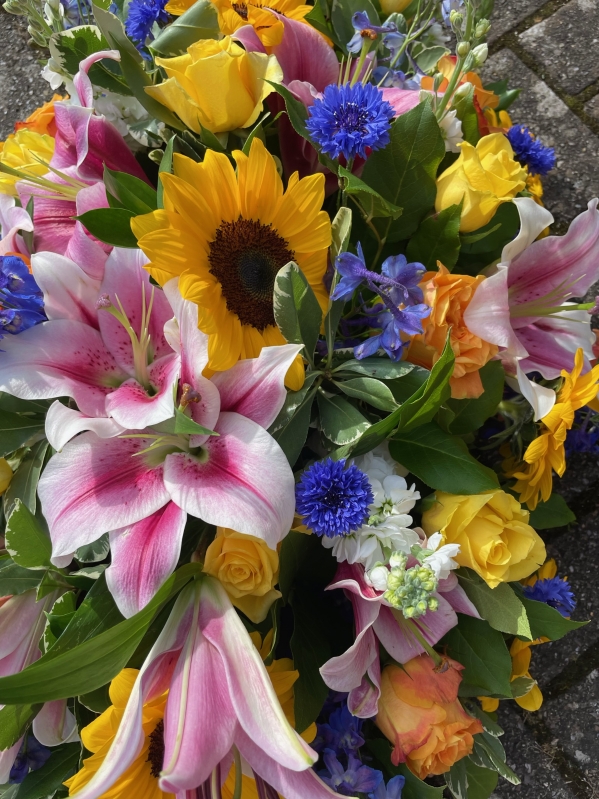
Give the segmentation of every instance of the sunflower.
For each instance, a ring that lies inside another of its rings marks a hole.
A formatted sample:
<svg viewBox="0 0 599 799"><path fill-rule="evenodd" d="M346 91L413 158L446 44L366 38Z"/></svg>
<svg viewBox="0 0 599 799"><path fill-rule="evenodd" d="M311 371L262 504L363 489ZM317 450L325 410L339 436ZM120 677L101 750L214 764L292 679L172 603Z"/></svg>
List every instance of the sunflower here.
<svg viewBox="0 0 599 799"><path fill-rule="evenodd" d="M130 766L101 797L101 799L174 799L174 794L163 792L158 785L158 777L163 765L164 750L163 727L163 719L167 693L144 705L142 715L145 738L142 748L134 761ZM138 673L136 669L127 668L120 672L111 682L109 693L112 705L86 727L81 730L81 737L84 747L93 753L91 757L84 760L82 769L64 783L69 789L70 797L81 790L94 776L102 764L111 746L121 721Z"/></svg>
<svg viewBox="0 0 599 799"><path fill-rule="evenodd" d="M248 156L239 151L232 152L238 168L236 173L227 155L208 150L202 164L179 154L174 155L174 175L163 173L164 209L133 218L131 224L139 246L151 261L146 268L160 286L177 276L182 296L198 305L198 327L208 335L209 370L226 371L240 359L257 357L264 346L285 344L285 340L275 323L273 304L274 281L278 271L290 261L296 262L314 291L324 312L329 301L323 281L331 235L329 214L321 210L326 182L322 173L299 179L297 172L291 176L285 193L273 158L259 139L254 138ZM287 373L287 385L296 391L303 383L303 365L300 356Z"/></svg>

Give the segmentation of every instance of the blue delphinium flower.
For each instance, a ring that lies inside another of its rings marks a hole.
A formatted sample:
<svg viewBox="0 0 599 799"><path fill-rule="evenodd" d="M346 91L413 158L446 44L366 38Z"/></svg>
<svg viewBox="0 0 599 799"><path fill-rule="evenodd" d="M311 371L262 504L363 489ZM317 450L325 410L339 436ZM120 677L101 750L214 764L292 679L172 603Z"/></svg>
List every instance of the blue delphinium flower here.
<svg viewBox="0 0 599 799"><path fill-rule="evenodd" d="M349 755L347 768L344 768L332 750L325 750L323 758L327 770L318 773L322 780L337 793L348 796L353 796L358 792L366 793L375 791L383 779L382 772L365 765L353 755Z"/></svg>
<svg viewBox="0 0 599 799"><path fill-rule="evenodd" d="M378 86L385 88L397 88L411 90L420 90L420 85L419 76L416 76L408 78L404 72L400 70L395 70L385 66L377 66L373 72L373 82Z"/></svg>
<svg viewBox="0 0 599 799"><path fill-rule="evenodd" d="M125 26L126 35L135 42L138 50L141 50L145 45L148 38L153 38L151 31L154 24L159 21L165 23L168 21L168 15L164 8L168 0L131 0L128 9L128 15Z"/></svg>
<svg viewBox="0 0 599 799"><path fill-rule="evenodd" d="M561 615L566 617L571 615L576 606L576 600L566 580L556 577L545 579L538 579L533 586L524 586L524 593L527 598L545 603L559 611Z"/></svg>
<svg viewBox="0 0 599 799"><path fill-rule="evenodd" d="M515 157L522 165L527 165L530 175L545 175L555 167L556 159L554 149L543 145L541 141L534 136L526 126L514 126L508 131L507 136L514 151Z"/></svg>
<svg viewBox="0 0 599 799"><path fill-rule="evenodd" d="M405 783L405 779L401 774L392 778L386 785L382 781L373 793L368 794L369 799L401 799L401 794Z"/></svg>
<svg viewBox="0 0 599 799"><path fill-rule="evenodd" d="M322 98L317 98L309 109L309 117L306 126L311 136L325 154L337 160L342 154L347 161L359 156L366 159L367 149L375 150L385 147L390 141L389 128L395 113L390 104L383 99L382 91L371 84L357 83L353 86L331 84L325 88Z"/></svg>
<svg viewBox="0 0 599 799"><path fill-rule="evenodd" d="M331 537L338 535L347 535L361 527L367 518L369 505L373 502L373 495L367 475L353 465L346 469L344 460L334 461L329 457L325 460L316 462L305 470L296 488L296 510L303 517L303 522L319 536L325 535Z"/></svg>
<svg viewBox="0 0 599 799"><path fill-rule="evenodd" d="M43 745L30 733L23 741L10 772L9 781L10 784L21 783L30 771L34 771L42 767L51 755L51 750Z"/></svg>
<svg viewBox="0 0 599 799"><path fill-rule="evenodd" d="M384 350L388 357L395 362L401 360L404 348L409 342L403 341L401 337L401 331L411 336L423 332L421 320L430 314L429 306L422 304L409 307L403 310L398 310L395 314L378 303L372 310L377 312L373 319L365 318L371 327L380 331L377 335L373 335L354 347L354 356L359 360L372 356L380 349Z"/></svg>
<svg viewBox="0 0 599 799"><path fill-rule="evenodd" d="M5 333L16 334L47 319L43 309L43 295L36 282L22 259L17 256L0 256L0 338L3 338Z"/></svg>
<svg viewBox="0 0 599 799"><path fill-rule="evenodd" d="M64 14L63 21L65 29L68 29L85 24L89 24L92 20L91 3L87 0L60 0L64 10Z"/></svg>
<svg viewBox="0 0 599 799"><path fill-rule="evenodd" d="M312 745L317 751L332 750L338 754L343 751L346 755L353 754L364 744L365 740L362 736L361 731L363 720L353 715L349 710L346 703L343 706L334 710L331 714L327 723L317 725L318 735Z"/></svg>
<svg viewBox="0 0 599 799"><path fill-rule="evenodd" d="M379 34L389 34L397 32L397 26L393 23L382 26L375 25L371 23L367 13L364 11L354 13L352 17L352 25L355 32L351 40L347 45L347 48L350 53L357 54L361 51L364 40L368 39L372 41L376 39Z"/></svg>

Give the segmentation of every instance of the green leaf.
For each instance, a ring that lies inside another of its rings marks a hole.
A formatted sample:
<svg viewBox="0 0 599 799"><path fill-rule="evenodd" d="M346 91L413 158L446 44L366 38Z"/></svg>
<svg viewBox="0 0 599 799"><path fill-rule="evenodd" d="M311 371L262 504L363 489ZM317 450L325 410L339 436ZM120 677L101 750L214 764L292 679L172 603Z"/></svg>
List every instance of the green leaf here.
<svg viewBox="0 0 599 799"><path fill-rule="evenodd" d="M352 210L342 205L337 212L331 226L332 238L331 248L332 256L335 257L346 251L349 243L352 225Z"/></svg>
<svg viewBox="0 0 599 799"><path fill-rule="evenodd" d="M128 248L137 248L137 240L131 229L130 221L137 213L123 208L99 208L84 213L76 217L93 236L103 242L113 246Z"/></svg>
<svg viewBox="0 0 599 799"><path fill-rule="evenodd" d="M164 189L162 182L160 178L160 174L164 172L170 174L172 171L173 153L176 136L172 136L168 142L159 166L159 176L157 191L157 202L158 208L163 209L164 207L163 201Z"/></svg>
<svg viewBox="0 0 599 799"><path fill-rule="evenodd" d="M30 450L21 462L12 479L10 484L3 497L3 503L5 518L9 517L17 500L20 499L33 514L37 510L37 488L40 474L44 464L49 445L45 439L32 446Z"/></svg>
<svg viewBox="0 0 599 799"><path fill-rule="evenodd" d="M482 709L476 701L466 700L462 702L462 703L469 714L477 718L481 721L484 730L495 737L500 737L504 734L504 730L485 712Z"/></svg>
<svg viewBox="0 0 599 799"><path fill-rule="evenodd" d="M451 206L424 219L409 242L406 254L409 262L420 262L429 270L437 270L437 261L442 262L445 267L451 271L457 260L461 246L459 231L461 208L461 204Z"/></svg>
<svg viewBox="0 0 599 799"><path fill-rule="evenodd" d="M310 25L320 32L327 36L336 43L338 47L342 48L342 43L337 40L337 37L330 23L327 19L323 10L323 6L328 13L328 7L326 2L322 3L317 1L309 13L305 15L304 19L309 22Z"/></svg>
<svg viewBox="0 0 599 799"><path fill-rule="evenodd" d="M104 560L110 551L109 537L108 533L105 533L96 541L90 544L80 547L75 554L75 558L82 563L95 563Z"/></svg>
<svg viewBox="0 0 599 799"><path fill-rule="evenodd" d="M107 191L121 202L122 207L137 215L146 214L157 209L157 191L140 179L132 175L111 170L105 166L103 178Z"/></svg>
<svg viewBox="0 0 599 799"><path fill-rule="evenodd" d="M512 661L502 633L493 629L486 621L460 614L458 625L448 632L442 640L448 655L464 666L460 691L460 696L495 696L501 698L511 698L511 688L510 681Z"/></svg>
<svg viewBox="0 0 599 799"><path fill-rule="evenodd" d="M422 49L418 54L415 59L419 67L423 72L428 73L432 71L440 59L449 52L444 46L433 46Z"/></svg>
<svg viewBox="0 0 599 799"><path fill-rule="evenodd" d="M498 780L498 772L477 766L468 756L456 762L445 776L449 790L455 799L488 799L496 788Z"/></svg>
<svg viewBox="0 0 599 799"><path fill-rule="evenodd" d="M506 763L505 752L502 745L498 739L486 733L482 733L474 735L474 751L471 758L475 764L488 769L492 769L496 771L503 777L514 785L520 784L520 779Z"/></svg>
<svg viewBox="0 0 599 799"><path fill-rule="evenodd" d="M56 652L63 637L58 640L57 644L37 661L20 673L0 678L0 704L45 702L90 692L109 682L127 663L159 609L171 598L176 595L191 578L201 570L201 565L193 563L182 567L166 581L149 604L138 613L94 637L67 651Z"/></svg>
<svg viewBox="0 0 599 799"><path fill-rule="evenodd" d="M73 592L68 592L59 597L53 605L51 609L50 613L46 613L47 617L47 623L43 635L43 652L47 651L55 644L57 639L64 633L67 627L75 615L76 609L76 599Z"/></svg>
<svg viewBox="0 0 599 799"><path fill-rule="evenodd" d="M464 95L452 98L452 109L456 111L456 115L462 124L462 130L464 139L475 147L481 137L479 130L478 116L474 102L474 86L471 86L468 92Z"/></svg>
<svg viewBox="0 0 599 799"><path fill-rule="evenodd" d="M347 54L347 45L355 33L352 23L352 17L354 13L359 11L366 12L371 23L377 26L380 24L379 16L371 0L333 0L331 11L331 17L332 25L341 48Z"/></svg>
<svg viewBox="0 0 599 799"><path fill-rule="evenodd" d="M476 494L483 491L496 490L499 486L496 474L471 456L467 447L462 440L446 433L434 422L407 431L399 430L390 441L390 452L395 459L432 488L454 494Z"/></svg>
<svg viewBox="0 0 599 799"><path fill-rule="evenodd" d="M308 118L308 112L304 104L293 95L291 91L281 84L266 80L270 84L278 94L282 96L285 102L286 110L291 124L295 131L305 139L310 140L310 136L306 127L306 122Z"/></svg>
<svg viewBox="0 0 599 799"><path fill-rule="evenodd" d="M269 428L268 431L273 435L284 427L293 417L305 400L315 381L319 376L319 372L308 372L305 377L304 384L298 391L288 391L284 404L276 418Z"/></svg>
<svg viewBox="0 0 599 799"><path fill-rule="evenodd" d="M289 602L292 589L297 576L301 572L305 565L311 562L316 551L321 545L317 537L292 530L282 541L280 551L280 565L279 588L285 602Z"/></svg>
<svg viewBox="0 0 599 799"><path fill-rule="evenodd" d="M587 621L577 622L566 618L561 615L558 610L545 603L529 599L522 594L520 598L526 610L530 625L533 638L545 637L552 641L562 638L567 632L584 626L589 623Z"/></svg>
<svg viewBox="0 0 599 799"><path fill-rule="evenodd" d="M376 221L376 226L389 243L409 238L415 232L424 216L433 209L436 196L436 171L445 153L444 141L429 102L422 102L415 108L400 116L392 123L390 131L390 144L383 149L373 152L367 160L360 179L394 206L403 208L402 216L396 220ZM351 18L347 17L347 23L351 25ZM359 10L364 10L361 1Z"/></svg>
<svg viewBox="0 0 599 799"><path fill-rule="evenodd" d="M475 431L482 426L486 419L494 415L503 396L504 382L504 371L500 361L489 361L479 372L483 386L483 392L479 398L458 400L450 399L446 403L448 408L453 411L454 416L448 427L449 432L460 435Z"/></svg>
<svg viewBox="0 0 599 799"><path fill-rule="evenodd" d="M63 782L71 776L78 769L81 747L80 743L73 743L62 745L53 749L50 758L42 767L29 773L20 785L14 799L42 799L53 796L54 792L62 786Z"/></svg>
<svg viewBox="0 0 599 799"><path fill-rule="evenodd" d="M266 112L263 116L254 126L247 137L243 145L242 151L245 155L249 155L253 141L256 137L265 143L265 135L263 127L264 123L270 115L270 112Z"/></svg>
<svg viewBox="0 0 599 799"><path fill-rule="evenodd" d="M48 534L43 528L39 521L20 500L16 500L15 504L6 526L6 548L13 561L22 567L34 569L42 569L51 567L50 561L52 550L51 541Z"/></svg>
<svg viewBox="0 0 599 799"><path fill-rule="evenodd" d="M357 198L369 219L375 218L388 217L393 219L397 219L401 216L403 209L384 199L380 194L354 175L353 173L339 165L338 174L341 179L342 177L343 190L348 194Z"/></svg>
<svg viewBox="0 0 599 799"><path fill-rule="evenodd" d="M184 54L189 46L202 39L214 39L219 37L218 16L214 4L208 0L199 0L169 25L163 29L150 46L151 50L164 56L174 56Z"/></svg>
<svg viewBox="0 0 599 799"><path fill-rule="evenodd" d="M530 640L534 640L532 634L524 606L509 584L501 583L493 589L475 572L466 568L460 568L457 573L460 584L483 618L495 629L510 634L524 637Z"/></svg>
<svg viewBox="0 0 599 799"><path fill-rule="evenodd" d="M375 357L371 357L361 360L353 359L345 362L332 371L334 376L343 375L347 372L362 375L380 380L390 380L399 378L409 373L415 368L414 365L405 361L397 362L393 362L387 358Z"/></svg>
<svg viewBox="0 0 599 799"><path fill-rule="evenodd" d="M516 236L520 226L519 217L516 205L510 201L501 204L490 222L473 235L464 235L460 236L462 244L457 264L457 272L476 275L487 265L500 258L503 247Z"/></svg>
<svg viewBox="0 0 599 799"><path fill-rule="evenodd" d="M531 526L538 530L550 529L558 527L562 527L575 521L577 517L568 506L562 496L554 492L547 502L540 502L537 506L535 510L531 512L529 522Z"/></svg>
<svg viewBox="0 0 599 799"><path fill-rule="evenodd" d="M3 561L0 570L0 596L19 595L29 590L37 588L43 575L38 571L32 571L18 565L8 559Z"/></svg>
<svg viewBox="0 0 599 799"><path fill-rule="evenodd" d="M174 416L167 420L153 426L160 432L171 434L179 434L200 435L219 436L220 434L197 423L189 416L176 407Z"/></svg>
<svg viewBox="0 0 599 799"><path fill-rule="evenodd" d="M351 403L339 396L328 397L320 390L317 396L319 412L319 426L326 437L335 444L342 445L348 444L358 439L364 431L370 427L370 423Z"/></svg>
<svg viewBox="0 0 599 799"><path fill-rule="evenodd" d="M79 701L87 708L95 713L102 713L112 704L109 695L109 684L102 686L94 691L79 696Z"/></svg>
<svg viewBox="0 0 599 799"><path fill-rule="evenodd" d="M279 270L275 280L273 303L275 320L284 338L290 343L303 344L307 358L311 362L318 338L322 319L322 311L314 293L305 276L294 262L290 262Z"/></svg>
<svg viewBox="0 0 599 799"><path fill-rule="evenodd" d="M36 705L7 705L0 710L0 750L6 750L15 744L24 734L42 706L40 703Z"/></svg>
<svg viewBox="0 0 599 799"><path fill-rule="evenodd" d="M345 394L363 401L381 410L392 411L398 406L390 390L382 381L368 377L359 377L340 382L336 382L337 387Z"/></svg>
<svg viewBox="0 0 599 799"><path fill-rule="evenodd" d="M367 749L372 753L383 768L387 779L400 775L404 776L405 783L401 793L401 799L442 799L445 786L435 787L424 782L414 775L404 763L396 766L391 763L391 757L392 747L387 740L380 738L377 739L369 739L366 744Z"/></svg>
<svg viewBox="0 0 599 799"><path fill-rule="evenodd" d="M309 427L314 396L314 391L306 392L302 401L296 407L293 413L280 422L276 431L272 434L286 456L290 465L294 466L306 441ZM301 392L292 392L296 395Z"/></svg>
<svg viewBox="0 0 599 799"><path fill-rule="evenodd" d="M537 683L537 681L530 677L522 676L511 680L512 697L515 699L524 696L530 692Z"/></svg>
<svg viewBox="0 0 599 799"><path fill-rule="evenodd" d="M0 414L0 457L3 457L25 445L28 441L36 436L43 435L44 429L44 419L37 416L24 415L2 411Z"/></svg>
<svg viewBox="0 0 599 799"><path fill-rule="evenodd" d="M316 598L298 591L292 598L294 626L290 644L295 668L299 671L300 677L294 684L294 710L296 730L301 733L317 718L328 695L328 688L321 677L319 668L332 656L328 632L322 618L322 610Z"/></svg>

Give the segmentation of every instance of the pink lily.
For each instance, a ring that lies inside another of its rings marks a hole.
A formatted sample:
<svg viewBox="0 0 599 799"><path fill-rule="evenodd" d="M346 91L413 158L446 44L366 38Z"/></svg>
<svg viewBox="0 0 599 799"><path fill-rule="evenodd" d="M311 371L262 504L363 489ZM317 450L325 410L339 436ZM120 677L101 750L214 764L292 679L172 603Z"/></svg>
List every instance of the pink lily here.
<svg viewBox="0 0 599 799"><path fill-rule="evenodd" d="M568 301L573 297L582 297L599 278L599 213L596 199L590 201L587 210L575 218L565 236L549 236L536 240L543 229L553 222L552 215L529 198L514 199L520 215L521 227L518 237L504 248L500 262L490 276L479 286L464 315L465 324L476 335L500 347L500 355L509 373L516 374L518 365L522 375L536 370L548 379L558 378L562 369L572 371L576 350L582 347L585 357L584 372L589 370L594 338L590 329L590 316L585 307L579 308Z"/></svg>
<svg viewBox="0 0 599 799"><path fill-rule="evenodd" d="M74 217L87 211L109 206L102 178L104 165L111 169L127 173L149 182L120 133L103 116L95 114L93 107L93 89L87 73L93 64L102 59L120 60L118 51L104 51L93 54L81 62L79 71L74 79L77 97L69 101L54 103L56 125L55 150L49 165L51 168L41 181L20 181L17 186L23 206L34 196L34 249L38 251L47 250L66 256L83 265L87 273L97 278L101 276L102 267L111 248L95 240Z"/></svg>
<svg viewBox="0 0 599 799"><path fill-rule="evenodd" d="M29 257L29 251L19 231L33 232L33 224L30 216L24 208L17 206L14 198L8 195L0 194L0 233L2 237L0 241L0 256L11 254L21 254Z"/></svg>
<svg viewBox="0 0 599 799"><path fill-rule="evenodd" d="M164 721L164 759L159 781L159 789L184 797L193 796L194 789L203 788L215 772L221 780L226 776L235 746L257 776L289 799L330 799L337 795L323 783L311 768L318 756L291 727L285 717L260 656L220 583L209 577L203 577L182 591L164 628L140 671L115 738L101 766L88 784L76 794L77 799L99 799L133 762L143 741L142 706L168 690Z"/></svg>
<svg viewBox="0 0 599 799"><path fill-rule="evenodd" d="M344 654L332 658L321 667L320 672L325 682L332 690L349 692L348 707L353 714L362 718L368 718L377 714L380 691L379 641L397 662L404 663L424 652L425 648L418 639L423 638L429 646L433 646L451 629L458 623L457 612L480 618L478 612L458 583L456 575L452 573L445 579L440 581L435 595L439 603L437 611L429 611L417 619L407 620L383 599L383 595L365 581L363 565L344 562L339 564L335 579L326 590L342 588L353 606L356 631L356 641Z"/></svg>
<svg viewBox="0 0 599 799"><path fill-rule="evenodd" d="M217 434L180 434L151 426L102 439L93 431L78 436L49 461L38 488L53 543L53 560L63 557L110 531L114 560L106 575L120 610L128 617L145 605L173 570L178 560L186 513L208 522L263 538L273 549L288 531L294 516L294 477L283 451L266 430L276 417L285 399L284 377L299 348L296 344L265 348L257 359L245 360L209 380L201 375L208 361L207 336L197 328L197 306L182 299L173 280L164 289L176 316L164 329L180 365L179 409L188 409L194 422Z"/></svg>

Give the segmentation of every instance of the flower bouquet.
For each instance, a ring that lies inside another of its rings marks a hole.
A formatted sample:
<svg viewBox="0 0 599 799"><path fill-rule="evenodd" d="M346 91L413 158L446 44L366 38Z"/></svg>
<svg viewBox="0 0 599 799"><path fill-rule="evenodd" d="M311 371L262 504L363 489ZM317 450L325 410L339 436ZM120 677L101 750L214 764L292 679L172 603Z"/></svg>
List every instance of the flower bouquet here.
<svg viewBox="0 0 599 799"><path fill-rule="evenodd" d="M492 3L487 0L271 0L115 0L6 0L6 10L27 16L33 43L50 50L42 73L60 93L15 128L0 150L0 474L3 505L0 563L0 793L3 799L167 799L324 799L338 795L371 799L487 799L501 778L519 783L506 761L496 711L501 700L536 711L543 697L529 670L533 645L558 639L583 623L570 620L576 600L537 531L568 524L575 517L552 487L553 473L564 474L567 431L599 409L588 290L599 278L599 212L593 199L562 237L550 235L551 215L542 205L542 176L555 166L554 152L508 116L518 90L481 80Z"/></svg>

